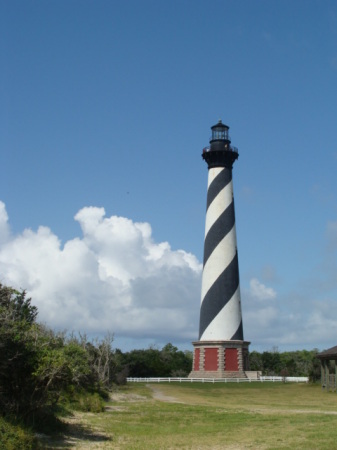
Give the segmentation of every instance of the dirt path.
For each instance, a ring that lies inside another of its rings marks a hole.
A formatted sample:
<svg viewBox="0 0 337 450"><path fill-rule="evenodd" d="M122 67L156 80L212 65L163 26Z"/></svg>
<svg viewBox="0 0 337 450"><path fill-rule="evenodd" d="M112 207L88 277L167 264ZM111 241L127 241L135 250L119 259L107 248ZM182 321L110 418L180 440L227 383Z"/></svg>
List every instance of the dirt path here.
<svg viewBox="0 0 337 450"><path fill-rule="evenodd" d="M149 384L145 385L152 391L153 398L157 400L166 402L175 403L179 403L183 404L184 402L181 401L174 397L168 396L164 394L163 393L157 385Z"/></svg>

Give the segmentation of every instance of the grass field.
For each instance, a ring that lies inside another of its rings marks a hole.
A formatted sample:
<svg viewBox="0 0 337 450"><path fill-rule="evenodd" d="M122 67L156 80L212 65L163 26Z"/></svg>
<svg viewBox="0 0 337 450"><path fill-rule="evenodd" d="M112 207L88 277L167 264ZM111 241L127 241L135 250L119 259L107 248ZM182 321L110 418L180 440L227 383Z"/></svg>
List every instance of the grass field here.
<svg viewBox="0 0 337 450"><path fill-rule="evenodd" d="M260 383L201 384L197 383L170 384L131 384L114 393L106 411L100 414L83 414L72 419L81 422L82 435L70 440L56 443L50 448L143 449L305 449L312 450L337 449L337 394L322 392L321 386L306 384ZM87 433L91 429L93 434Z"/></svg>

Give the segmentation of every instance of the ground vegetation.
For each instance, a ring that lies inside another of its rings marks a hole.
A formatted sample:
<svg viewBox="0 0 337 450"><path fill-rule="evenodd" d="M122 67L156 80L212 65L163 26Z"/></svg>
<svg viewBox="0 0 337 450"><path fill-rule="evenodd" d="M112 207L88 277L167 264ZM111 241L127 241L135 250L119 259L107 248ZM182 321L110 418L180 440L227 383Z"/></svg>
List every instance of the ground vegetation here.
<svg viewBox="0 0 337 450"><path fill-rule="evenodd" d="M247 383L172 383L131 383L113 392L104 414L76 413L72 420L78 420L85 428L86 433L79 434L75 437L74 433L65 434L55 442L54 438L49 441L49 448L95 449L136 449L140 450L171 449L190 449L241 450L254 449L269 450L294 449L305 450L312 449L329 450L335 447L337 436L336 420L337 416L336 403L336 393L325 393L318 384L306 383L257 382Z"/></svg>

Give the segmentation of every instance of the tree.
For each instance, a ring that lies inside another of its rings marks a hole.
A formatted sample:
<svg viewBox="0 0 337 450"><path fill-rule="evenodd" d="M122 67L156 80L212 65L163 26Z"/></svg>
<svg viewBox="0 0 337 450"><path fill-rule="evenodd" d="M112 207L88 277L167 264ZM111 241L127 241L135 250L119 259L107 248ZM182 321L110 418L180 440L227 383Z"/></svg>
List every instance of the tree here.
<svg viewBox="0 0 337 450"><path fill-rule="evenodd" d="M168 343L160 350L151 346L149 349L133 350L122 355L121 360L123 366L128 368L128 373L130 377L170 377L179 376L184 377L188 375L192 368L192 353L187 351L186 352L180 351L175 346L170 343Z"/></svg>
<svg viewBox="0 0 337 450"><path fill-rule="evenodd" d="M83 341L78 341L71 336L67 338L65 333L56 333L44 326L37 323L37 308L31 304L31 299L26 297L26 291L18 292L11 288L0 285L0 413L25 419L31 417L55 406L59 399L62 392L69 390L93 389L100 383L110 380L111 368L110 352L112 339L108 337L96 348L96 353L99 357L98 365L92 362L91 355ZM97 365L98 371L94 370Z"/></svg>
<svg viewBox="0 0 337 450"><path fill-rule="evenodd" d="M263 367L262 355L258 352L257 351L253 351L249 353L249 364L250 370L255 371L262 371Z"/></svg>
<svg viewBox="0 0 337 450"><path fill-rule="evenodd" d="M270 352L263 352L262 354L263 374L266 375L277 375L279 374L281 369L282 369L281 364L280 355L277 351L274 351Z"/></svg>
<svg viewBox="0 0 337 450"><path fill-rule="evenodd" d="M99 382L102 386L106 387L110 386L113 380L115 369L116 364L114 354L112 347L114 337L112 333L107 333L102 340L97 339L93 340L96 345L91 345L91 361L93 369L96 375Z"/></svg>
<svg viewBox="0 0 337 450"><path fill-rule="evenodd" d="M35 322L38 312L36 307L31 305L31 298L26 299L26 292L24 291L20 292L10 287L3 286L0 282L0 325L4 327L13 321L18 322L24 322L27 324L31 324Z"/></svg>
<svg viewBox="0 0 337 450"><path fill-rule="evenodd" d="M30 404L30 398L34 390L34 384L31 377L37 362L31 330L34 326L37 314L37 308L31 305L31 298L27 299L25 291L19 292L9 287L4 286L0 283L0 359L1 363L0 370L0 411L7 412L17 415L21 414Z"/></svg>
<svg viewBox="0 0 337 450"><path fill-rule="evenodd" d="M320 378L320 365L316 356L318 352L318 348L311 350L299 350L295 351L278 353L278 351L273 351L260 353L255 351L252 351L249 356L251 370L262 371L264 375L279 375L286 374L286 376L308 376L314 381Z"/></svg>
<svg viewBox="0 0 337 450"><path fill-rule="evenodd" d="M310 367L309 365L308 373L309 377L312 382L314 382L318 381L321 377L321 364L318 358L317 359L317 354L319 353L318 349L314 349L312 352L312 361Z"/></svg>

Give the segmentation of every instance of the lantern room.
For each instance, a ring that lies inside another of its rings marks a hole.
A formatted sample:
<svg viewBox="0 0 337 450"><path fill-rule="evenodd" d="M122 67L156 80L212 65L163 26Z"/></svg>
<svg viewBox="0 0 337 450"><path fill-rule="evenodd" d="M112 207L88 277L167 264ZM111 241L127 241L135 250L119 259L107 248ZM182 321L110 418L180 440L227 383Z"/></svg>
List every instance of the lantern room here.
<svg viewBox="0 0 337 450"><path fill-rule="evenodd" d="M225 167L231 169L235 160L238 158L238 149L231 146L231 140L228 133L229 127L221 122L221 119L217 124L211 127L212 133L210 140L210 146L203 149L202 157L207 163L209 168L216 167Z"/></svg>
<svg viewBox="0 0 337 450"><path fill-rule="evenodd" d="M211 145L213 141L225 141L229 144L231 142L230 138L228 134L229 127L227 125L223 124L221 120L219 120L219 122L215 125L211 127L212 133L210 140Z"/></svg>

